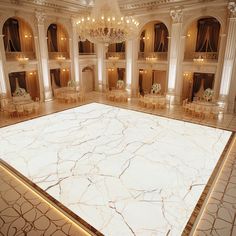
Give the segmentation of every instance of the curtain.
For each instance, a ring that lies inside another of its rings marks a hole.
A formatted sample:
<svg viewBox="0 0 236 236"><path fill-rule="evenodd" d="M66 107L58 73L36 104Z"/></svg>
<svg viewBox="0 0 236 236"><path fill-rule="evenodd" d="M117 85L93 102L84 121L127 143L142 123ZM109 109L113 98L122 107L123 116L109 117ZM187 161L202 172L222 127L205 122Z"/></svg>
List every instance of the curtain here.
<svg viewBox="0 0 236 236"><path fill-rule="evenodd" d="M47 33L48 43L48 48L49 52L58 52L57 36L57 25L55 24L51 24L48 29Z"/></svg>
<svg viewBox="0 0 236 236"><path fill-rule="evenodd" d="M79 52L82 53L94 53L94 44L87 40L83 42L81 41L79 41Z"/></svg>
<svg viewBox="0 0 236 236"><path fill-rule="evenodd" d="M125 42L120 42L122 43L116 43L116 52L125 52Z"/></svg>
<svg viewBox="0 0 236 236"><path fill-rule="evenodd" d="M143 74L141 73L139 73L139 93L142 95L144 95L143 87L143 83L142 85L143 81ZM143 71L143 70L142 69L142 71Z"/></svg>
<svg viewBox="0 0 236 236"><path fill-rule="evenodd" d="M220 25L218 21L216 19L212 18L207 18L203 19L200 19L198 22L198 29L196 47L196 52L217 52L218 47L219 35L220 29Z"/></svg>
<svg viewBox="0 0 236 236"><path fill-rule="evenodd" d="M20 52L21 50L21 44L19 32L19 24L17 19L10 18L4 23L3 30L3 34L5 35L4 40L4 44L6 52Z"/></svg>
<svg viewBox="0 0 236 236"><path fill-rule="evenodd" d="M193 101L194 94L198 92L200 88L201 84L201 82L202 78L201 73L194 73L193 78L193 84L192 95L192 99Z"/></svg>
<svg viewBox="0 0 236 236"><path fill-rule="evenodd" d="M79 52L81 53L84 53L83 42L81 41L79 41L79 46L78 44L79 48Z"/></svg>
<svg viewBox="0 0 236 236"><path fill-rule="evenodd" d="M118 80L124 80L124 68L117 68Z"/></svg>
<svg viewBox="0 0 236 236"><path fill-rule="evenodd" d="M59 87L61 87L60 82L60 69L52 69L50 70L51 80L52 88Z"/></svg>
<svg viewBox="0 0 236 236"><path fill-rule="evenodd" d="M199 90L202 82L203 80L203 87L205 91L208 88L212 89L213 88L214 80L214 74L200 73L194 73L193 79L193 83L192 98L193 99L195 92L196 94Z"/></svg>
<svg viewBox="0 0 236 236"><path fill-rule="evenodd" d="M140 38L140 52L144 52L145 48L145 39L144 41L146 31L144 31L146 30L142 31Z"/></svg>
<svg viewBox="0 0 236 236"><path fill-rule="evenodd" d="M16 86L16 78L18 78L18 81L20 88L24 88L27 92L26 79L26 73L24 72L13 72L15 73L10 73L9 76L10 86L11 90L11 94L13 94L15 92Z"/></svg>
<svg viewBox="0 0 236 236"><path fill-rule="evenodd" d="M206 90L208 88L212 89L213 87L214 78L214 74L203 74L205 75L204 78L204 90Z"/></svg>
<svg viewBox="0 0 236 236"><path fill-rule="evenodd" d="M152 81L151 85L155 84L154 83L154 71L152 69Z"/></svg>
<svg viewBox="0 0 236 236"><path fill-rule="evenodd" d="M168 31L165 25L166 24L160 23L154 25L154 52L167 52L168 48Z"/></svg>

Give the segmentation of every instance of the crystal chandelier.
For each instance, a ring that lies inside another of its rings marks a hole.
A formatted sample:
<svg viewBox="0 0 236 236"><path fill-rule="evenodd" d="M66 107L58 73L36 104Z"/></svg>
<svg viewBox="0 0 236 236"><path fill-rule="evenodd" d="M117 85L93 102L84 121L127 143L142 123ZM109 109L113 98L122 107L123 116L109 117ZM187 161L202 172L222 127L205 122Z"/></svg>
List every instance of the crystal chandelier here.
<svg viewBox="0 0 236 236"><path fill-rule="evenodd" d="M136 20L131 17L126 17L121 15L117 0L95 0L94 6L90 15L81 18L77 20L78 29L78 33L81 41L87 39L94 43L102 43L106 45L114 43L119 43L135 37L139 24Z"/></svg>

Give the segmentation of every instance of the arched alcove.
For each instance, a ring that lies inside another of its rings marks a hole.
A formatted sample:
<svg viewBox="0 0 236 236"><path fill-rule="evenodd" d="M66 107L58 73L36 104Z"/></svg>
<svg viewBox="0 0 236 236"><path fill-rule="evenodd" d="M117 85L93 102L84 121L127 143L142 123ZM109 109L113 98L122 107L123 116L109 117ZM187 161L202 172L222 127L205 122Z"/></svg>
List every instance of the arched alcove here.
<svg viewBox="0 0 236 236"><path fill-rule="evenodd" d="M62 58L60 59L65 59L69 58L69 39L68 34L64 27L60 24L57 24L54 23L50 24L47 30L47 42L49 55L49 59L57 59Z"/></svg>
<svg viewBox="0 0 236 236"><path fill-rule="evenodd" d="M5 22L3 26L2 33L4 36L3 38L5 51L6 53L6 59L9 60L16 60L20 58L18 57L24 57L29 59L35 59L35 54L34 37L33 32L29 24L22 19L17 17L9 17Z"/></svg>
<svg viewBox="0 0 236 236"><path fill-rule="evenodd" d="M201 58L201 59L212 60L217 60L218 58L218 54L220 46L220 41L219 39L221 28L220 22L215 18L213 17L201 17L197 19L196 19L191 23L187 29L186 33L185 48L185 60L191 60Z"/></svg>
<svg viewBox="0 0 236 236"><path fill-rule="evenodd" d="M141 30L139 36L140 41L139 46L139 59L145 59L148 57L155 57L159 59L160 60L166 60L167 58L168 46L168 38L169 34L167 26L162 22L160 21L153 21L146 23Z"/></svg>
<svg viewBox="0 0 236 236"><path fill-rule="evenodd" d="M95 84L94 71L94 67L92 66L87 66L82 69L82 87L85 92L91 92L95 90Z"/></svg>

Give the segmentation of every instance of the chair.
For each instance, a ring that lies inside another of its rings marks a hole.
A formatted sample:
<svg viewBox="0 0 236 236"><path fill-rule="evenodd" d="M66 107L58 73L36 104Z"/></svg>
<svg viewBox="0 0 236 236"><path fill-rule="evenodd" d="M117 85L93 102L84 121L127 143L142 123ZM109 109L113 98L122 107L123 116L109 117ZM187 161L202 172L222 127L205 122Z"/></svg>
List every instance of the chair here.
<svg viewBox="0 0 236 236"><path fill-rule="evenodd" d="M166 100L165 99L161 99L159 103L159 107L162 109L164 109L166 105Z"/></svg>
<svg viewBox="0 0 236 236"><path fill-rule="evenodd" d="M9 99L5 98L4 98L0 100L1 104L0 103L1 107L0 105L1 108L1 111L5 111L3 110L8 106L9 102Z"/></svg>
<svg viewBox="0 0 236 236"><path fill-rule="evenodd" d="M24 106L25 113L28 114L32 114L33 112L33 104L28 104Z"/></svg>
<svg viewBox="0 0 236 236"><path fill-rule="evenodd" d="M8 105L10 106L6 107L6 110L10 118L11 117L12 118L16 116L16 110L14 105Z"/></svg>
<svg viewBox="0 0 236 236"><path fill-rule="evenodd" d="M39 113L40 103L39 102L35 102L33 105L33 110L37 115Z"/></svg>
<svg viewBox="0 0 236 236"><path fill-rule="evenodd" d="M144 106L144 102L145 98L141 96L139 99L139 102L138 102L140 106Z"/></svg>
<svg viewBox="0 0 236 236"><path fill-rule="evenodd" d="M85 100L85 91L83 90L81 90L79 94L79 98L80 102L84 102Z"/></svg>
<svg viewBox="0 0 236 236"><path fill-rule="evenodd" d="M211 110L211 114L213 119L217 119L220 112L219 107L216 106L212 108L214 109Z"/></svg>
<svg viewBox="0 0 236 236"><path fill-rule="evenodd" d="M190 103L188 110L191 114L192 115L194 115L195 109L195 104L194 103Z"/></svg>
<svg viewBox="0 0 236 236"><path fill-rule="evenodd" d="M211 115L211 110L212 110L210 106L206 106L203 110L202 112L203 116L203 118L209 118Z"/></svg>
<svg viewBox="0 0 236 236"><path fill-rule="evenodd" d="M187 111L188 107L187 103L188 105L188 98L186 99L184 99L182 105L183 108L185 112Z"/></svg>
<svg viewBox="0 0 236 236"><path fill-rule="evenodd" d="M24 114L24 109L23 105L17 105L15 109L16 109L16 112L18 116L23 116Z"/></svg>
<svg viewBox="0 0 236 236"><path fill-rule="evenodd" d="M194 114L194 116L200 117L199 118L203 116L203 112L202 114L203 110L201 106L201 105L195 105Z"/></svg>

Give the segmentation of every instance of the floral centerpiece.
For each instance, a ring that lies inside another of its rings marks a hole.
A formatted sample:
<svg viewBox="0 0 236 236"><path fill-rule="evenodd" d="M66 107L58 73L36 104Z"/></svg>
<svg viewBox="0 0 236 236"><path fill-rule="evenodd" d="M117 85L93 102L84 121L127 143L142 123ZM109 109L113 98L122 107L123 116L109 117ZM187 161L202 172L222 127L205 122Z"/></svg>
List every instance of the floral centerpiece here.
<svg viewBox="0 0 236 236"><path fill-rule="evenodd" d="M15 93L14 91L13 96L17 97L22 96L28 95L27 94L27 93L25 89L23 88L18 87L17 89L16 87Z"/></svg>
<svg viewBox="0 0 236 236"><path fill-rule="evenodd" d="M118 80L116 84L116 87L119 89L124 89L124 81L122 80Z"/></svg>
<svg viewBox="0 0 236 236"><path fill-rule="evenodd" d="M208 88L204 91L203 96L204 100L207 101L211 101L213 97L214 93L214 91L212 89Z"/></svg>
<svg viewBox="0 0 236 236"><path fill-rule="evenodd" d="M161 84L155 83L152 85L151 92L153 94L158 94L161 90Z"/></svg>
<svg viewBox="0 0 236 236"><path fill-rule="evenodd" d="M76 87L76 81L71 79L70 79L67 84L68 87Z"/></svg>

